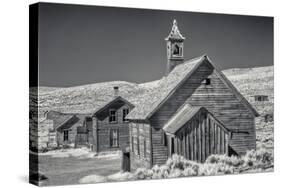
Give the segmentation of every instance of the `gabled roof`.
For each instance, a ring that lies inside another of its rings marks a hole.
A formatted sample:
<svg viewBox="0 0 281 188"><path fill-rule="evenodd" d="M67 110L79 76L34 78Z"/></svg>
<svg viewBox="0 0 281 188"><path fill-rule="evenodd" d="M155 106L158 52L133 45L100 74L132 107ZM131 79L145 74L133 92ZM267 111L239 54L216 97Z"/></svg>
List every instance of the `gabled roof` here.
<svg viewBox="0 0 281 188"><path fill-rule="evenodd" d="M166 36L165 40L177 40L182 41L186 38L182 36L179 30L177 25L177 21L175 20L174 19L173 24L171 31L167 37Z"/></svg>
<svg viewBox="0 0 281 188"><path fill-rule="evenodd" d="M116 96L111 99L107 101L102 105L101 106L101 107L96 109L93 113L93 117L94 116L108 108L113 104L118 101L120 101L124 102L124 103L129 105L130 107L134 107L134 105L127 100L120 96Z"/></svg>
<svg viewBox="0 0 281 188"><path fill-rule="evenodd" d="M213 116L216 121L220 123L218 125L226 132L230 132L219 120L215 118L213 114L206 109L205 107L199 106L196 107L189 104L183 104L177 111L169 120L163 127L164 131L171 134L174 134L188 122L200 111L204 110Z"/></svg>
<svg viewBox="0 0 281 188"><path fill-rule="evenodd" d="M203 62L207 62L212 65L218 74L218 75L224 82L232 91L236 96L255 116L259 115L258 113L249 103L238 91L232 84L214 64L212 64L207 55L203 55L203 56L189 60L183 63L178 65L165 77L160 81L158 89L155 89L149 96L149 98L141 98L139 103L126 117L127 119L136 120L146 120L150 118L173 94L197 69Z"/></svg>
<svg viewBox="0 0 281 188"><path fill-rule="evenodd" d="M90 114L86 114L72 113L63 113L56 111L50 110L52 111L47 112L46 117L47 119L52 120L53 120L55 130L59 128L69 128L73 126L75 124L81 122L80 124L82 124L86 116L90 116Z"/></svg>
<svg viewBox="0 0 281 188"><path fill-rule="evenodd" d="M177 111L169 120L163 127L163 130L166 132L173 134L177 131L193 117L202 107L195 107L188 104L184 104L182 107L177 110Z"/></svg>

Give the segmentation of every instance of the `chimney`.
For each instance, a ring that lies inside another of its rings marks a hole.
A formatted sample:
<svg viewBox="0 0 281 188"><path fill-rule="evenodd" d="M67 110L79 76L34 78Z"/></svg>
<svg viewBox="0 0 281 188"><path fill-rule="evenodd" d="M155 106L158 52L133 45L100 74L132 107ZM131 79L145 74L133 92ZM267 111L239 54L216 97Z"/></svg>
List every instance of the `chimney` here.
<svg viewBox="0 0 281 188"><path fill-rule="evenodd" d="M114 96L119 96L119 87L117 86L112 87L114 88Z"/></svg>

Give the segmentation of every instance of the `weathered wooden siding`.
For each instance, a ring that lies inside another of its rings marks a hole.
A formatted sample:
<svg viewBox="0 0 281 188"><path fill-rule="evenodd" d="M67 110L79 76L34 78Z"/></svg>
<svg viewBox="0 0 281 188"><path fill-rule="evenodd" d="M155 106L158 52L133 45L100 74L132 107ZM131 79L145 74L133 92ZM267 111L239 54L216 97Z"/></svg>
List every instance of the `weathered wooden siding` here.
<svg viewBox="0 0 281 188"><path fill-rule="evenodd" d="M131 170L134 170L141 167L151 168L151 128L149 124L143 123L130 123L130 150ZM139 147L139 152L138 150Z"/></svg>
<svg viewBox="0 0 281 188"><path fill-rule="evenodd" d="M234 133L229 143L237 153L240 154L244 153L246 150L255 149L256 145L255 140L255 123L254 116L234 94L220 78L218 74L209 63L205 62L187 79L165 103L150 119L151 126L161 128L171 117L182 104L187 101L194 106L204 106L214 114L228 129L233 130L238 133ZM211 78L211 85L200 84L206 77Z"/></svg>
<svg viewBox="0 0 281 188"><path fill-rule="evenodd" d="M97 124L96 126L98 127L97 132L97 150L98 152L105 151L110 151L119 150L125 148L129 146L129 122L124 122L123 119L123 109L125 108L129 108L129 106L125 104L117 110L117 122L115 123L109 123L109 119L108 115L105 119L101 120L97 119ZM119 146L117 147L111 147L110 144L110 130L112 129L118 129L119 131Z"/></svg>
<svg viewBox="0 0 281 188"><path fill-rule="evenodd" d="M200 162L204 162L209 155L214 154L228 154L228 139L229 135L228 131L224 129L220 123L208 113L203 111L197 114L188 122L175 134L174 140L175 153L183 156L188 159ZM171 150L169 155L172 155Z"/></svg>
<svg viewBox="0 0 281 188"><path fill-rule="evenodd" d="M157 164L160 165L165 163L168 158L168 149L164 144L163 136L164 137L163 133L164 133L162 129L157 128L153 127L151 127L152 139L152 157L153 165Z"/></svg>
<svg viewBox="0 0 281 188"><path fill-rule="evenodd" d="M57 139L58 145L72 145L73 147L75 146L75 142L77 133L77 127L79 127L83 126L82 121L80 121L76 123L69 129L65 129L57 131ZM68 141L64 141L63 139L64 139L63 131L66 130L70 131L69 132L68 135Z"/></svg>

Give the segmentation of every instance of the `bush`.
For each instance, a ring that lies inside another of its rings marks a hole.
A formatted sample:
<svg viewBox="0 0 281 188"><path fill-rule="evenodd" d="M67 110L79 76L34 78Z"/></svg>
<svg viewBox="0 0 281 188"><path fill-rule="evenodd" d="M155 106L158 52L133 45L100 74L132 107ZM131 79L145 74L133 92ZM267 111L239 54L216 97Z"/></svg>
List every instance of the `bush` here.
<svg viewBox="0 0 281 188"><path fill-rule="evenodd" d="M263 170L269 167L273 167L273 154L264 149L261 150L253 151L248 151L245 155L240 157L234 156L229 157L225 155L212 155L208 157L204 163L199 163L192 161L186 160L183 156L175 155L168 159L165 164L160 166L156 165L151 169L140 168L135 171L134 175L136 179L150 179L167 178L171 178L191 176L195 176L199 175L201 176L210 175L214 175L229 174L238 173L249 170Z"/></svg>

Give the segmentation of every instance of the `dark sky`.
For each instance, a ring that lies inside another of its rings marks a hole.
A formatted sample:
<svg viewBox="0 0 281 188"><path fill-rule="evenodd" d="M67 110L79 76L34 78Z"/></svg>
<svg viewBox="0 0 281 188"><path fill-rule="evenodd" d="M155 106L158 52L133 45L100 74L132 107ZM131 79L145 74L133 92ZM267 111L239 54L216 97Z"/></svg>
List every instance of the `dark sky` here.
<svg viewBox="0 0 281 188"><path fill-rule="evenodd" d="M166 44L164 39L170 32L173 19L177 20L180 31L186 38L184 45L185 60L207 54L213 62L223 69L242 67L252 67L273 65L273 18L269 17L239 16L235 15L214 14L138 9L119 8L57 4L40 4L39 23L39 82L41 86L53 86L64 87L116 80L122 80L139 83L159 79L164 75L166 66Z"/></svg>

